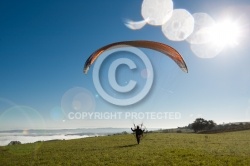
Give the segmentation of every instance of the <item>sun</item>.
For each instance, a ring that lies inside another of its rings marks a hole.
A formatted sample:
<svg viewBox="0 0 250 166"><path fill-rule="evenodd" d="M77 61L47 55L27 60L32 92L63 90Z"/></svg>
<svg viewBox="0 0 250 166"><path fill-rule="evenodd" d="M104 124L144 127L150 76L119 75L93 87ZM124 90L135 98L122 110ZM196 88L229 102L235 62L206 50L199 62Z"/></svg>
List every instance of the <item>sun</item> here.
<svg viewBox="0 0 250 166"><path fill-rule="evenodd" d="M223 47L228 45L231 46L235 46L239 44L239 42L238 41L241 34L241 30L240 27L237 22L234 22L229 19L217 23L209 28L210 33L209 34L210 41L215 44L219 46L223 46Z"/></svg>

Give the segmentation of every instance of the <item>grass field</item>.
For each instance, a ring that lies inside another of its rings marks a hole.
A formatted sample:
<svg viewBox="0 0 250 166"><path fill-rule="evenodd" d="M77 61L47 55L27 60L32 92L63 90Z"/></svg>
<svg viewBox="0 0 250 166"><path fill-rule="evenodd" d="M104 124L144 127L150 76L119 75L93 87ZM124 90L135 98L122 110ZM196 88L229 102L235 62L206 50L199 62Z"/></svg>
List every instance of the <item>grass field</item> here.
<svg viewBox="0 0 250 166"><path fill-rule="evenodd" d="M145 136L140 145L136 145L136 140L132 134L96 137L72 140L53 141L19 145L0 147L0 165L233 165L250 165L250 130L233 132L215 134L198 134L176 133L150 133Z"/></svg>

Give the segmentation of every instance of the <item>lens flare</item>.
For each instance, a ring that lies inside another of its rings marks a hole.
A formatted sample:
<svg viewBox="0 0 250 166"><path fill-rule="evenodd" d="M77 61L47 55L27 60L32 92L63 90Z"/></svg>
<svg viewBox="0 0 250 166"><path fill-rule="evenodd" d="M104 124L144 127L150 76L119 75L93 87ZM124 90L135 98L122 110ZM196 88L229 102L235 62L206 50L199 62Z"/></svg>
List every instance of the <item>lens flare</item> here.
<svg viewBox="0 0 250 166"><path fill-rule="evenodd" d="M190 44L190 47L192 51L197 57L202 58L213 58L217 56L223 49L223 48L221 45L217 45L211 42L203 44Z"/></svg>
<svg viewBox="0 0 250 166"><path fill-rule="evenodd" d="M151 25L160 26L162 25L169 20L172 15L173 9L173 1L171 0L145 0L142 2L141 13L142 15L145 20L147 20L147 23Z"/></svg>
<svg viewBox="0 0 250 166"><path fill-rule="evenodd" d="M24 129L22 133L24 135L28 135L29 134L29 130L28 129Z"/></svg>
<svg viewBox="0 0 250 166"><path fill-rule="evenodd" d="M149 19L138 21L134 21L127 19L124 21L124 24L130 29L134 30L138 30L144 27L147 23L147 22Z"/></svg>
<svg viewBox="0 0 250 166"><path fill-rule="evenodd" d="M175 9L173 12L173 14L169 21L166 22L162 27L162 31L165 36L170 40L175 41L182 41L186 39L193 31L194 27L194 19L193 17L187 10L183 9Z"/></svg>
<svg viewBox="0 0 250 166"><path fill-rule="evenodd" d="M186 39L187 42L191 44L204 44L209 42L209 34L210 36L209 28L215 25L215 21L214 20L211 16L206 13L195 13L193 14L194 22L194 30L192 34Z"/></svg>
<svg viewBox="0 0 250 166"><path fill-rule="evenodd" d="M92 93L88 90L84 88L80 87L77 87L70 89L62 96L61 103L61 107L65 117L68 118L68 114L71 112L90 112L95 110L96 102L95 103L95 98Z"/></svg>
<svg viewBox="0 0 250 166"><path fill-rule="evenodd" d="M1 129L8 130L19 129L17 130L32 129L42 129L46 128L44 119L43 118L39 113L38 111L30 107L26 106L13 106L6 110L0 117L0 123Z"/></svg>
<svg viewBox="0 0 250 166"><path fill-rule="evenodd" d="M26 106L13 106L6 110L5 111L5 112L1 114L0 119L0 129L7 130L13 130L12 135L10 135L7 139L13 141L23 141L21 140L20 140L20 136L26 138L27 134L28 136L31 129L37 129L39 130L44 134L45 130L40 130L41 129L46 129L45 121L38 111L30 107ZM43 143L41 142L39 143L35 143L30 146L30 148L26 149L19 150L15 148L16 149L10 148L9 147L8 152L15 155L26 155L32 153L32 154L36 153L42 145ZM7 144L10 142L5 142L8 140L2 140L3 138L5 138L0 136L0 142L7 143ZM20 142L23 143L25 142Z"/></svg>

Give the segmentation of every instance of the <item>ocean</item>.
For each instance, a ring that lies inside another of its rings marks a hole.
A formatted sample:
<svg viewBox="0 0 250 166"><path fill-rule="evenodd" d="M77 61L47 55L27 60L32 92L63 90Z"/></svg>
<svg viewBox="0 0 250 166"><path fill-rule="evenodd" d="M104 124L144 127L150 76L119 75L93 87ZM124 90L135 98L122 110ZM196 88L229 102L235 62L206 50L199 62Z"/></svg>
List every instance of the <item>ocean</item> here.
<svg viewBox="0 0 250 166"><path fill-rule="evenodd" d="M48 129L50 130L41 129L37 130L33 129L27 130L12 130L0 131L0 146L4 146L8 145L11 141L19 141L23 144L28 143L33 143L39 141L60 140L66 140L84 138L89 137L102 136L114 134L119 133L121 133L125 131L131 133L131 130L128 128L85 128L81 129Z"/></svg>

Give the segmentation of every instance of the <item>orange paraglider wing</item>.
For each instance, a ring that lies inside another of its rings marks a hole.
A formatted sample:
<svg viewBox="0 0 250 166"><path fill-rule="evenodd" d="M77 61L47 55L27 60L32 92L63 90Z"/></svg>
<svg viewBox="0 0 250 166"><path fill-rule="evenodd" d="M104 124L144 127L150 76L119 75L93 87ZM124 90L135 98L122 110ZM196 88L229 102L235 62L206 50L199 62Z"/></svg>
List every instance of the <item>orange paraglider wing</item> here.
<svg viewBox="0 0 250 166"><path fill-rule="evenodd" d="M128 46L139 47L152 49L160 52L164 54L169 57L176 62L179 67L185 72L187 73L188 71L188 69L185 62L180 54L180 53L170 46L159 42L149 41L143 40L139 40L137 41L127 41L117 42L104 46L97 50L89 57L85 63L84 68L84 72L86 75L89 69L89 68L101 54L105 51L114 47L127 45Z"/></svg>

